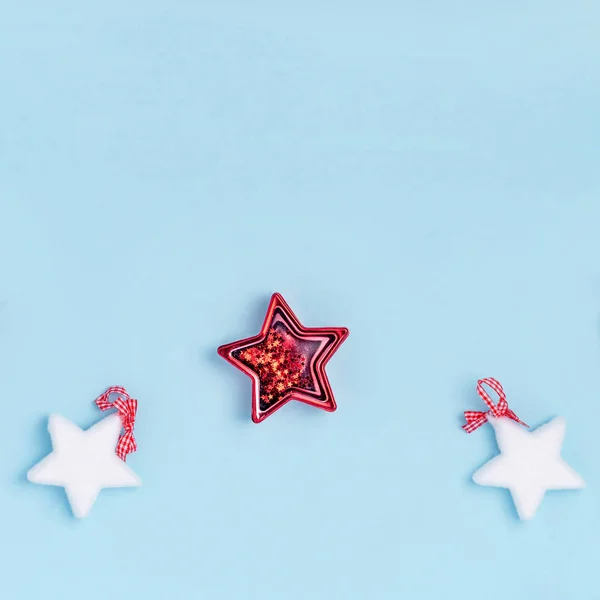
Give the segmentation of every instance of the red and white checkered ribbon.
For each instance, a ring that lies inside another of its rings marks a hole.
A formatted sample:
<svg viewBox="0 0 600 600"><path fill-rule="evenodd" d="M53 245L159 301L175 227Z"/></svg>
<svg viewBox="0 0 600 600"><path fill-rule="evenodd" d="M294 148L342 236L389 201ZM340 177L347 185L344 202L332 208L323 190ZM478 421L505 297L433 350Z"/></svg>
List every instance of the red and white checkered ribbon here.
<svg viewBox="0 0 600 600"><path fill-rule="evenodd" d="M124 432L119 438L116 449L116 454L125 462L127 454L137 451L137 445L133 433L134 426L138 403L136 399L131 398L125 389L120 386L114 386L109 388L100 396L95 401L96 405L103 411L113 408L117 410L123 426ZM113 394L118 394L118 398L112 403L109 398Z"/></svg>
<svg viewBox="0 0 600 600"><path fill-rule="evenodd" d="M529 427L517 417L515 413L509 408L502 385L496 380L492 378L486 378L478 381L477 386L477 392L481 398L489 408L488 412L476 411L465 411L464 414L466 422L462 427L467 433L471 433L487 422L488 415L491 413L494 417L500 417L505 416L526 427ZM499 397L498 405L496 405L483 387L484 384L489 386Z"/></svg>

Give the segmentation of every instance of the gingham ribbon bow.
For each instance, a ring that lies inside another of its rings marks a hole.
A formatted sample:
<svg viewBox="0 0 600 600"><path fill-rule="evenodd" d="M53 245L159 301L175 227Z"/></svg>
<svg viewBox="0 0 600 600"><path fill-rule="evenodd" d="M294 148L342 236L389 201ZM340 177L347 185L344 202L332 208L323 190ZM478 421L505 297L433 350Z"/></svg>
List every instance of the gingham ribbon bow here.
<svg viewBox="0 0 600 600"><path fill-rule="evenodd" d="M487 422L488 415L491 413L495 418L505 416L526 427L529 427L525 423L521 421L511 409L509 409L505 394L502 385L496 380L492 378L486 378L478 381L477 386L477 393L489 408L488 412L476 411L465 411L464 414L466 422L462 427L467 433L471 433ZM497 406L493 401L483 387L484 384L490 387L500 397Z"/></svg>
<svg viewBox="0 0 600 600"><path fill-rule="evenodd" d="M115 407L121 420L124 432L119 438L116 449L116 454L125 462L127 454L137 451L137 445L133 433L134 426L138 403L136 399L131 398L125 389L120 386L114 386L109 388L100 396L95 401L96 404L103 412ZM109 400L110 394L118 394L118 398L112 402Z"/></svg>

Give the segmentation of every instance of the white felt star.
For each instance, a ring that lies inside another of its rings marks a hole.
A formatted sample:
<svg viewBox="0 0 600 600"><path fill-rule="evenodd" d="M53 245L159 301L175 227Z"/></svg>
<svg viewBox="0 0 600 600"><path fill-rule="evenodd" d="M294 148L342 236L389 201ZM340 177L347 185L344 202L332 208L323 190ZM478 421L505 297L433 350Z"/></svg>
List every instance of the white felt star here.
<svg viewBox="0 0 600 600"><path fill-rule="evenodd" d="M585 481L561 458L560 453L565 434L566 422L562 417L557 417L535 430L530 431L506 417L496 418L488 413L488 420L495 430L497 443L501 453L489 461L473 475L474 482L480 485L509 488L520 519L533 518L547 490L556 490L577 489L585 487Z"/></svg>
<svg viewBox="0 0 600 600"><path fill-rule="evenodd" d="M48 429L52 440L53 452L47 456L30 470L27 475L29 481L40 484L60 486L64 487L74 515L79 518L87 516L101 489L111 487L129 487L141 485L141 479L116 455L115 450L122 426L119 416L114 414L103 419L85 431L60 415L52 415L49 419Z"/></svg>

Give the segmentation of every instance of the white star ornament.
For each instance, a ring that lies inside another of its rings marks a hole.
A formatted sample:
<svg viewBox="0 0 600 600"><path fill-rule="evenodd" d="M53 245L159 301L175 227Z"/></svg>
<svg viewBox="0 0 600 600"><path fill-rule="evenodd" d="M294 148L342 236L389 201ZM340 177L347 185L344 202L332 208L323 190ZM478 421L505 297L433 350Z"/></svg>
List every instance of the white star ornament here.
<svg viewBox="0 0 600 600"><path fill-rule="evenodd" d="M83 430L64 417L53 414L49 419L48 428L52 441L53 451L30 470L27 475L28 480L34 483L64 487L75 517L82 518L87 516L102 488L121 487L136 487L141 485L140 479L115 452L122 426L121 420L116 413L103 419L87 430Z"/></svg>
<svg viewBox="0 0 600 600"><path fill-rule="evenodd" d="M533 431L529 431L521 425L506 417L497 418L488 413L487 420L494 428L500 453L473 474L473 481L479 485L506 488L510 490L518 515L523 520L533 519L547 490L564 490L585 488L585 482L560 456L566 425L564 418L557 417Z"/></svg>

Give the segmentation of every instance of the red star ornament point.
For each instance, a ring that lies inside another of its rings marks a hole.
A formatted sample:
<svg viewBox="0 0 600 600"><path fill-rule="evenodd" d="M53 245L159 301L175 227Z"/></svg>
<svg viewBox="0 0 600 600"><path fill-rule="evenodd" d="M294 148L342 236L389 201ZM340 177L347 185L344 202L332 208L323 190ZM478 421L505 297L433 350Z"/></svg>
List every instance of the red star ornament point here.
<svg viewBox="0 0 600 600"><path fill-rule="evenodd" d="M342 327L320 328L309 328L303 326L280 294L275 293L271 299L263 325L258 335L218 347L219 355L252 378L252 420L258 424L292 399L332 412L336 410L336 403L325 370L326 363L349 335L348 329Z"/></svg>

